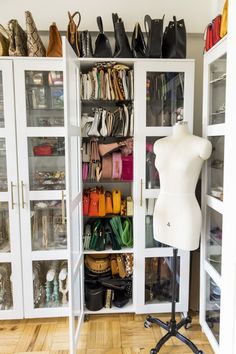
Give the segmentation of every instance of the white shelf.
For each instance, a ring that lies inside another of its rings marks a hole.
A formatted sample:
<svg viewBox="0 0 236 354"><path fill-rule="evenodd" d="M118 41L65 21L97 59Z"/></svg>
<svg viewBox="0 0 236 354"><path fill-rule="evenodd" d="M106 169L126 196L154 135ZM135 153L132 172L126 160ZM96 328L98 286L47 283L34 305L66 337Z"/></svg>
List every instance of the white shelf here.
<svg viewBox="0 0 236 354"><path fill-rule="evenodd" d="M102 308L101 310L97 311L91 311L85 308L84 314L105 314L126 313L130 313L135 312L134 306L132 301L130 299L130 302L126 305L124 307L120 308L114 306L111 308Z"/></svg>
<svg viewBox="0 0 236 354"><path fill-rule="evenodd" d="M69 307L63 307L57 306L59 307L54 307L36 308L32 310L33 311L29 313L27 317L32 318L40 318L59 317L65 317L69 316Z"/></svg>
<svg viewBox="0 0 236 354"><path fill-rule="evenodd" d="M8 192L0 192L0 202L8 202L9 200Z"/></svg>
<svg viewBox="0 0 236 354"><path fill-rule="evenodd" d="M213 80L209 81L209 84L219 83L219 82L227 80L226 79L226 75L224 76L222 78L222 76Z"/></svg>
<svg viewBox="0 0 236 354"><path fill-rule="evenodd" d="M126 247L122 248L121 250L117 250L107 249L103 251L87 250L86 250L82 253L87 254L108 254L106 253L110 254L125 253L132 253L134 252L133 248L124 248Z"/></svg>
<svg viewBox="0 0 236 354"><path fill-rule="evenodd" d="M225 134L225 123L221 123L221 124L208 125L207 128L207 136L224 136Z"/></svg>
<svg viewBox="0 0 236 354"><path fill-rule="evenodd" d="M26 133L27 137L64 137L66 134L66 132L64 127L56 127L50 126L52 127L27 127L26 129Z"/></svg>
<svg viewBox="0 0 236 354"><path fill-rule="evenodd" d="M47 251L32 251L31 253L31 257L32 261L39 261L56 260L63 260L68 258L68 251L66 250L49 250Z"/></svg>
<svg viewBox="0 0 236 354"><path fill-rule="evenodd" d="M224 206L223 201L220 200L216 198L209 195L206 196L206 201L207 205L221 214L223 214L224 208Z"/></svg>
<svg viewBox="0 0 236 354"><path fill-rule="evenodd" d="M10 252L8 253L6 253L0 252L0 263L8 263L12 262L12 256Z"/></svg>

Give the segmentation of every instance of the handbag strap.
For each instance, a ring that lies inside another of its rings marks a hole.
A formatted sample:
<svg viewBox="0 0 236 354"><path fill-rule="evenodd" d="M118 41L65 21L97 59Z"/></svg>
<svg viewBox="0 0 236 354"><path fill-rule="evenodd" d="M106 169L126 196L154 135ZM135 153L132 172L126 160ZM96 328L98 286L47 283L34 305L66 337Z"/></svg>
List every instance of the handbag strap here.
<svg viewBox="0 0 236 354"><path fill-rule="evenodd" d="M97 19L97 23L100 33L104 33L103 28L103 24L101 16L98 16Z"/></svg>
<svg viewBox="0 0 236 354"><path fill-rule="evenodd" d="M2 25L0 23L0 33L7 39L9 39L10 35L9 31Z"/></svg>
<svg viewBox="0 0 236 354"><path fill-rule="evenodd" d="M74 12L74 13L72 16L71 14L68 10L68 15L70 22L74 22L76 26L76 28L77 30L79 26L81 21L81 15L79 11ZM77 26L74 20L74 18L77 14L79 16Z"/></svg>

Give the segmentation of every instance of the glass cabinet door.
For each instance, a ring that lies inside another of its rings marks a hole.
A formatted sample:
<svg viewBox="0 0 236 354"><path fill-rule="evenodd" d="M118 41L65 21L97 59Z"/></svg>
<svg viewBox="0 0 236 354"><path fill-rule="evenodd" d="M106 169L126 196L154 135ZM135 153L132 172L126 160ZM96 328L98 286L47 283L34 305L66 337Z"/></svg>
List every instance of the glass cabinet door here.
<svg viewBox="0 0 236 354"><path fill-rule="evenodd" d="M225 121L225 105L226 83L226 61L227 57L226 54L221 57L210 64L210 70L209 93L210 104L209 109L209 125L224 123Z"/></svg>
<svg viewBox="0 0 236 354"><path fill-rule="evenodd" d="M219 343L219 338L220 316L220 310L221 292L220 288L208 274L207 273L206 284L206 312L205 314L206 322L211 330L218 343Z"/></svg>
<svg viewBox="0 0 236 354"><path fill-rule="evenodd" d="M212 153L210 158L207 163L208 169L208 194L222 201L223 201L223 189L224 161L224 136L214 136L209 138L212 144Z"/></svg>
<svg viewBox="0 0 236 354"><path fill-rule="evenodd" d="M222 214L219 213L213 209L209 207L207 207L207 226L206 249L206 254L207 260L220 275L221 273L221 264L222 244L222 221L223 219Z"/></svg>
<svg viewBox="0 0 236 354"><path fill-rule="evenodd" d="M176 120L179 111L183 109L184 103L184 73L180 72L154 72L148 71L146 74L146 126L149 127L153 126L157 127L168 126L172 126Z"/></svg>
<svg viewBox="0 0 236 354"><path fill-rule="evenodd" d="M27 127L55 127L64 126L64 102L63 79L63 71L25 71L25 82L26 96L27 118Z"/></svg>

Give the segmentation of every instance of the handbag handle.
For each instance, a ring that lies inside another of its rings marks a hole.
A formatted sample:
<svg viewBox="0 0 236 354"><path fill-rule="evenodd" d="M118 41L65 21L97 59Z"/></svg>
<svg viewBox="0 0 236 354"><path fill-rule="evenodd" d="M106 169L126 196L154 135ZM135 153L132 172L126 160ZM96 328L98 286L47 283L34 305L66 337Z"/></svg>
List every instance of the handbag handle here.
<svg viewBox="0 0 236 354"><path fill-rule="evenodd" d="M145 30L147 34L150 32L152 19L151 19L150 15L145 15L144 20ZM148 25L148 29L147 27Z"/></svg>
<svg viewBox="0 0 236 354"><path fill-rule="evenodd" d="M114 27L116 22L117 23L119 18L117 13L112 13L112 19Z"/></svg>
<svg viewBox="0 0 236 354"><path fill-rule="evenodd" d="M71 23L73 21L74 23L74 18L77 14L79 16L78 23L76 26L77 30L79 26L81 21L81 15L79 11L74 12L74 13L72 16L71 14L68 10L68 16Z"/></svg>
<svg viewBox="0 0 236 354"><path fill-rule="evenodd" d="M9 39L10 35L9 31L5 28L4 27L4 26L0 24L0 32L5 38Z"/></svg>
<svg viewBox="0 0 236 354"><path fill-rule="evenodd" d="M97 19L97 23L100 33L104 33L103 28L103 24L101 16L98 16Z"/></svg>

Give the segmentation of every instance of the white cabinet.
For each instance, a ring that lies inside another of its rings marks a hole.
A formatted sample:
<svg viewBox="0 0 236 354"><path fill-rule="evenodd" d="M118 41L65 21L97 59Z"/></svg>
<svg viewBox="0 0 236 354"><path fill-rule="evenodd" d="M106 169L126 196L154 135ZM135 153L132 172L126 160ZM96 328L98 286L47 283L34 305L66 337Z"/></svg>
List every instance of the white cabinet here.
<svg viewBox="0 0 236 354"><path fill-rule="evenodd" d="M224 163L225 141L225 109L226 87L226 76L227 72L226 68L227 54L226 50L227 40L225 38L204 55L204 81L203 104L203 136L211 141L212 145L212 155L205 165L202 174L202 200L203 222L201 245L201 298L200 321L204 331L208 338L215 352L219 353L220 322L221 312L221 301L222 279L221 275L222 265L222 250L224 247L225 234L223 225L224 211Z"/></svg>
<svg viewBox="0 0 236 354"><path fill-rule="evenodd" d="M21 264L21 254L19 208L17 166L16 136L15 121L14 96L13 83L13 77L12 62L7 60L1 60L0 63L0 318L10 319L11 318L21 318L23 314L22 269Z"/></svg>
<svg viewBox="0 0 236 354"><path fill-rule="evenodd" d="M193 105L194 83L194 60L147 60L135 62L134 68L135 90L135 163L134 189L135 211L134 223L135 245L135 274L136 312L141 313L169 312L171 308L171 286L173 249L154 240L153 235L153 212L155 201L158 197L160 185L158 172L155 168L154 163L156 157L153 152L153 145L156 140L171 134L173 124L175 123L178 109L182 107L184 118L188 123L191 132L193 128ZM176 306L177 311L188 312L189 256L189 252L178 250L178 293Z"/></svg>
<svg viewBox="0 0 236 354"><path fill-rule="evenodd" d="M10 92L6 93L6 107L15 111L7 113L6 125L4 126L5 119L1 121L1 143L3 149L1 159L1 176L5 178L4 173L7 155L7 181L2 180L2 184L6 191L1 194L1 218L3 223L4 215L10 216L10 222L5 221L5 226L1 225L2 231L10 229L10 242L11 252L0 253L0 261L9 263L9 274L12 270L12 288L13 298L18 304L16 317L13 313L11 318L19 317L42 317L65 316L69 315L69 292L72 300L72 284L68 279L76 269L78 259L82 257L79 237L80 231L81 186L79 165L80 157L80 149L79 108L77 104L79 69L77 58L64 42L64 53L67 49L67 55L60 59L36 58L9 58L5 63L1 60L1 65L8 65L9 69L3 76L3 97L8 87ZM2 318L10 317L5 311L0 311ZM78 266L79 273L73 274L75 280L82 275ZM18 273L14 276L14 268ZM80 293L80 278L78 284Z"/></svg>

